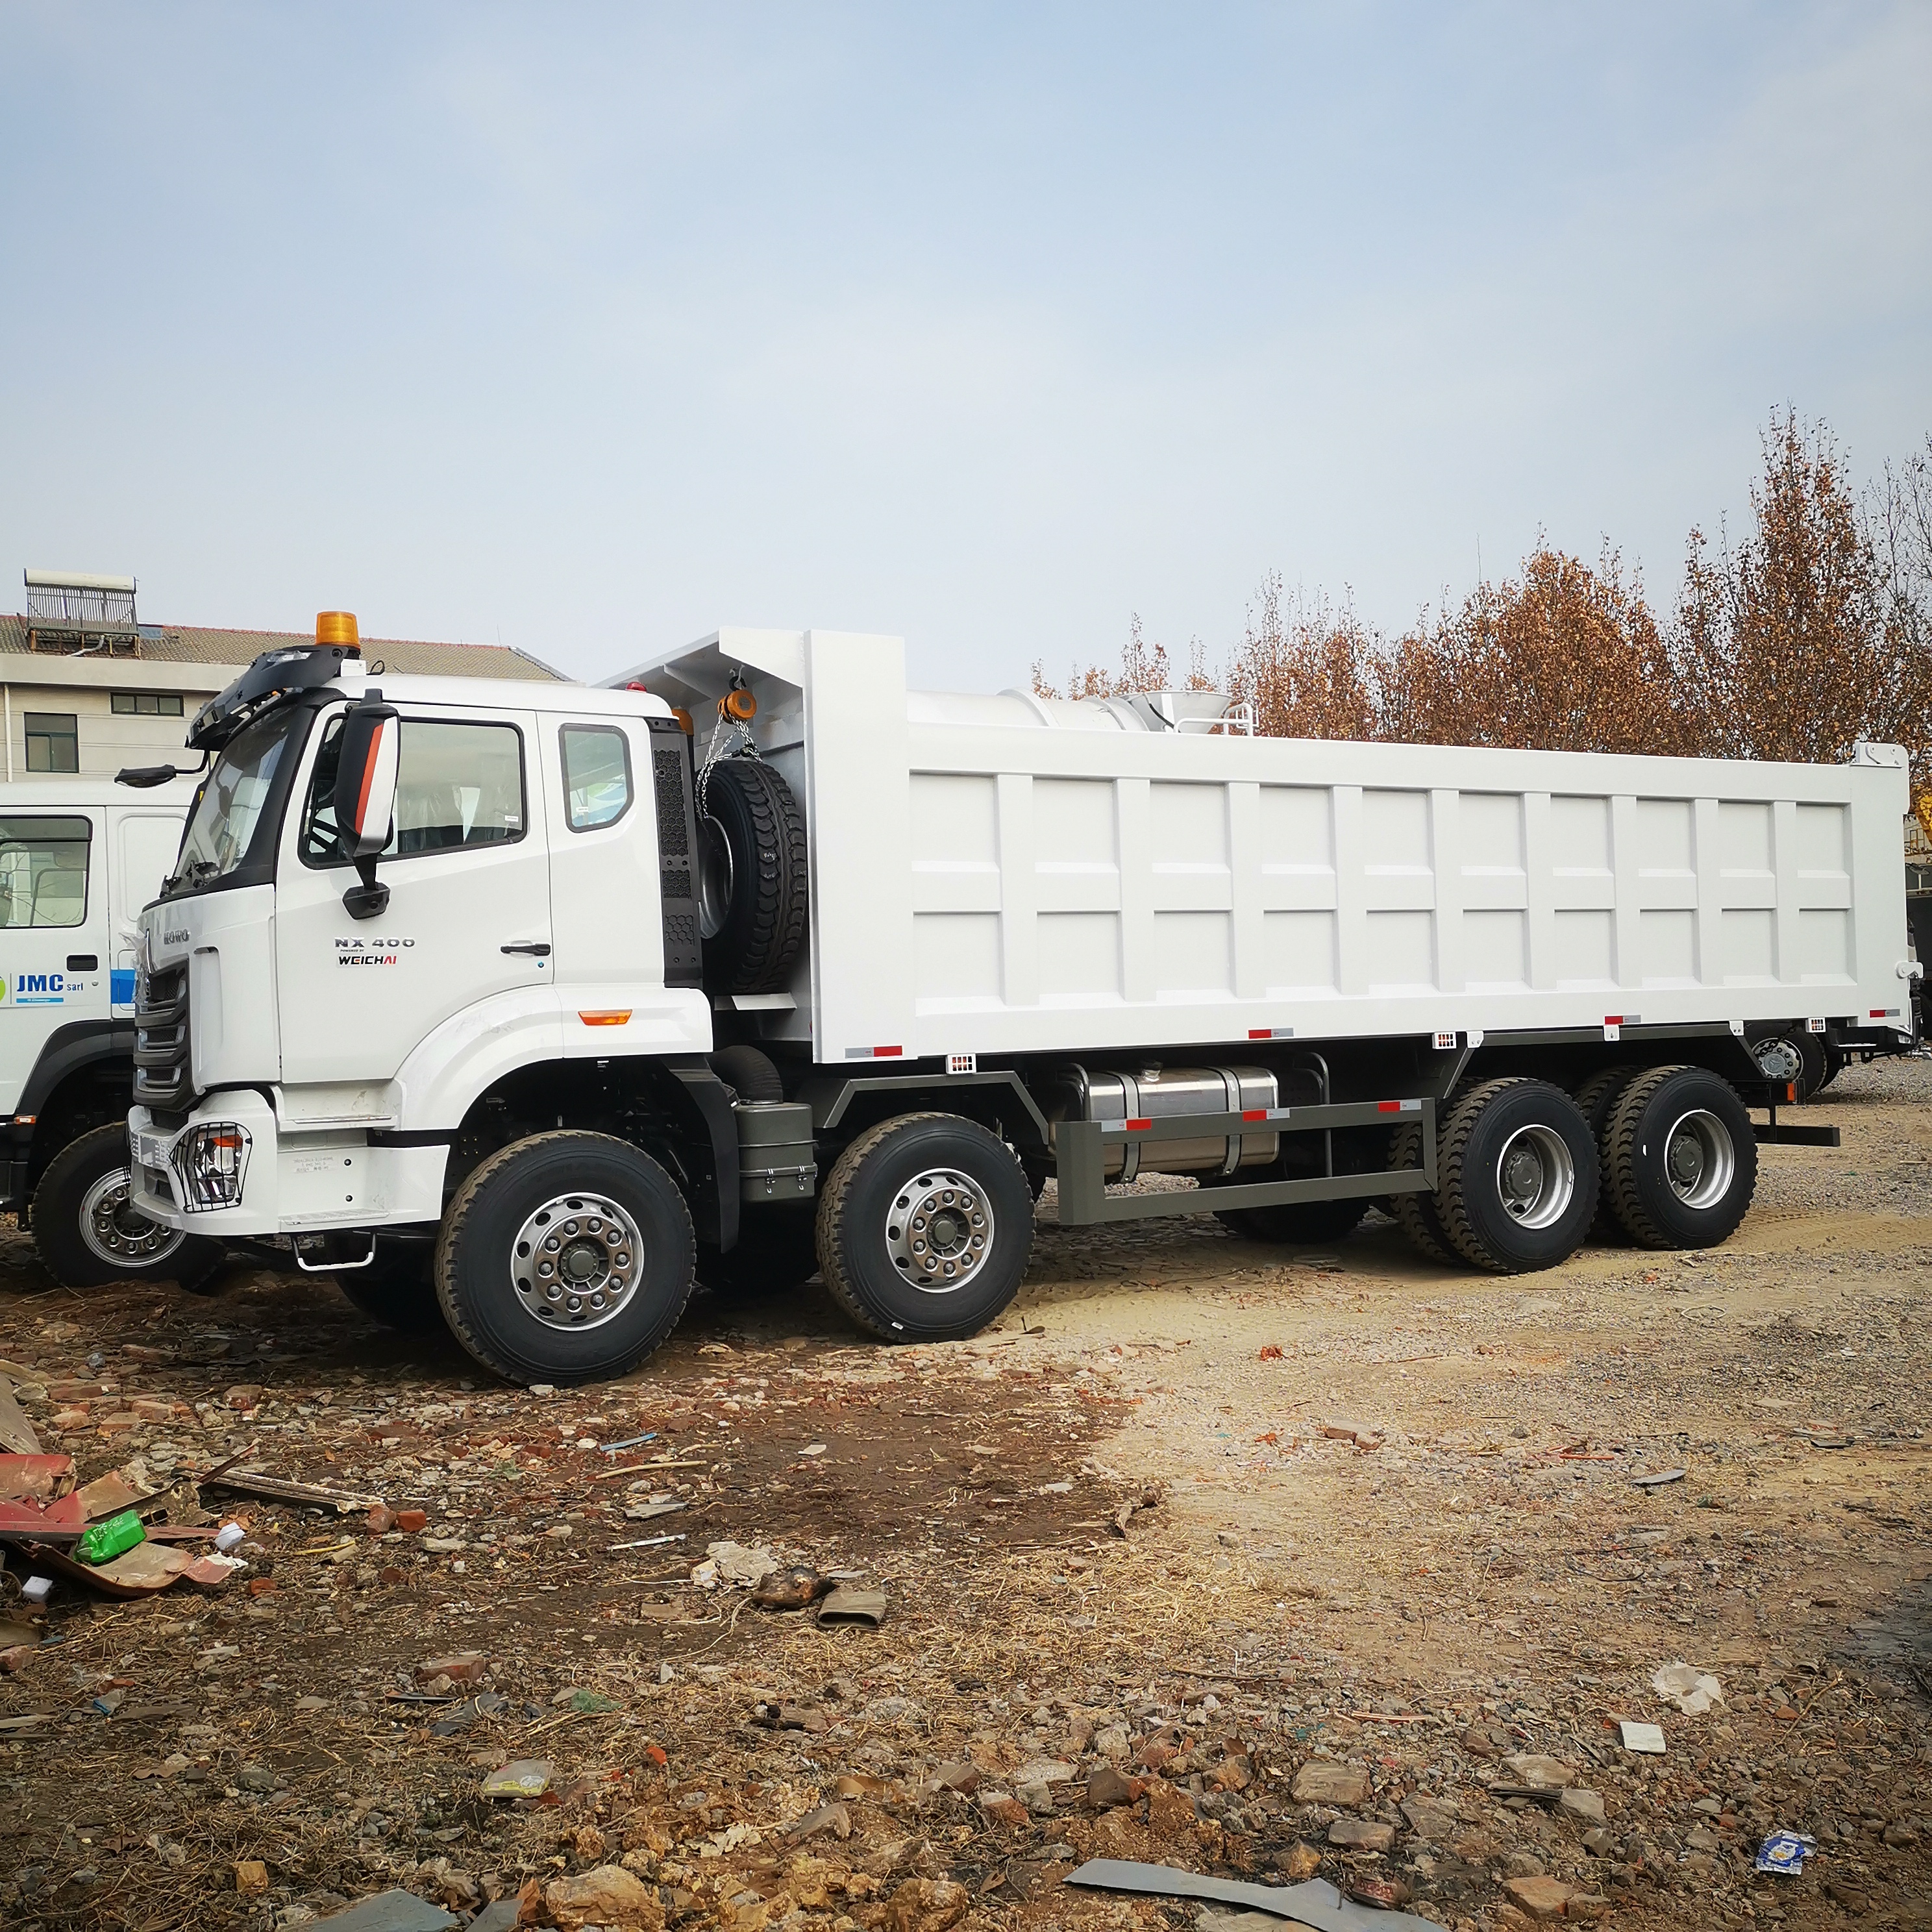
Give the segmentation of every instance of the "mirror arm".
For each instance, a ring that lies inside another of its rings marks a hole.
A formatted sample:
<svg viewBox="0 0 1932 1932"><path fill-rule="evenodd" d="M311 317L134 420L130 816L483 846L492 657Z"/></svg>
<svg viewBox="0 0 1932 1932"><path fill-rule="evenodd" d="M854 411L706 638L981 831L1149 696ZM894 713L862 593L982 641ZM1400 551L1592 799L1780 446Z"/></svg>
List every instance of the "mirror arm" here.
<svg viewBox="0 0 1932 1932"><path fill-rule="evenodd" d="M360 921L378 916L386 910L390 901L390 888L376 880L376 859L373 854L354 861L362 884L344 892L342 903L352 919Z"/></svg>

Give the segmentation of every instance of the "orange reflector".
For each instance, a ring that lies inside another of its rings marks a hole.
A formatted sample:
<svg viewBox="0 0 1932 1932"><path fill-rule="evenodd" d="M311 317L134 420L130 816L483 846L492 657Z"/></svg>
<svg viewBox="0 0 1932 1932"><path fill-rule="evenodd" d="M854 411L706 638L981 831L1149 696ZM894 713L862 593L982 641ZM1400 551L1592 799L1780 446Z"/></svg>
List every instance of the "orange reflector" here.
<svg viewBox="0 0 1932 1932"><path fill-rule="evenodd" d="M318 645L349 645L359 643L356 616L353 613L338 610L318 612L316 620L316 641Z"/></svg>
<svg viewBox="0 0 1932 1932"><path fill-rule="evenodd" d="M1785 1088L1785 1097L1787 1102L1795 1104L1797 1100L1796 1089L1795 1083L1786 1083Z"/></svg>
<svg viewBox="0 0 1932 1932"><path fill-rule="evenodd" d="M681 707L672 706L671 715L685 735L688 737L694 735L694 727L692 716L688 710Z"/></svg>
<svg viewBox="0 0 1932 1932"><path fill-rule="evenodd" d="M579 1011L580 1021L588 1027L626 1025L632 1016L632 1010L605 1011Z"/></svg>

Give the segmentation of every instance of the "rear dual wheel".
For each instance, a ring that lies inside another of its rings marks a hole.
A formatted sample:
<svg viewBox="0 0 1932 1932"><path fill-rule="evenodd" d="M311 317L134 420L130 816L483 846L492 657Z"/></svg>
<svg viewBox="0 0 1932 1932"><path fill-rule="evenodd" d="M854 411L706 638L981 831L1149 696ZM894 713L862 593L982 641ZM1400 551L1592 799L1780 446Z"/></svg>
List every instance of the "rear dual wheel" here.
<svg viewBox="0 0 1932 1932"><path fill-rule="evenodd" d="M1657 1250L1706 1248L1726 1240L1742 1221L1754 1198L1757 1168L1755 1132L1743 1102L1727 1082L1702 1068L1680 1065L1651 1070L1632 1078L1616 1099L1602 1146L1604 1180L1617 1220L1638 1245Z"/></svg>

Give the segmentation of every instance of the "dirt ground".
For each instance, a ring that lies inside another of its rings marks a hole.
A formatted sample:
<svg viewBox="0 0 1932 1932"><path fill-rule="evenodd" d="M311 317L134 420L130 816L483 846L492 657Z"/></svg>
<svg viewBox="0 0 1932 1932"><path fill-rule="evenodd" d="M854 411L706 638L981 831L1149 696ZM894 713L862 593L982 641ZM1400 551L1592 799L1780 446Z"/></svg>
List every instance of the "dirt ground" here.
<svg viewBox="0 0 1932 1932"><path fill-rule="evenodd" d="M726 1928L1194 1926L1196 1905L1076 1892L1062 1881L1088 1856L1142 1858L1226 1876L1396 1882L1423 1917L1477 1928L1607 1915L1630 1927L1932 1925L1932 1061L1850 1070L1804 1118L1842 1126L1841 1150L1766 1150L1756 1209L1730 1245L1695 1257L1594 1246L1544 1275L1496 1280L1422 1263L1379 1218L1324 1256L1259 1248L1202 1219L1040 1233L1028 1290L997 1330L962 1346L890 1350L857 1338L820 1294L758 1309L700 1298L668 1347L622 1383L557 1394L494 1384L447 1341L376 1330L325 1285L242 1270L214 1300L152 1288L56 1289L11 1230L0 1236L0 1359L44 1446L158 1491L225 1461L424 1510L421 1532L205 1488L210 1522L238 1516L257 1550L220 1591L110 1603L64 1581L0 1687L0 1924L98 1932L298 1926L393 1886L466 1913L523 1892L532 1922ZM884 1592L881 1626L823 1624L690 1573L727 1540ZM1682 1660L1717 1678L1722 1700L1690 1716L1650 1688L1658 1667ZM1816 1840L1802 1876L1752 1876L1751 1854L1780 1827ZM492 1769L530 1759L550 1766L540 1796L483 1797ZM1622 1719L1660 1724L1661 1756L1624 1749ZM596 1871L606 1902L571 1908L572 1879ZM1329 1767L1328 1800L1296 1800L1310 1764ZM20 1623L16 1554L0 1616Z"/></svg>

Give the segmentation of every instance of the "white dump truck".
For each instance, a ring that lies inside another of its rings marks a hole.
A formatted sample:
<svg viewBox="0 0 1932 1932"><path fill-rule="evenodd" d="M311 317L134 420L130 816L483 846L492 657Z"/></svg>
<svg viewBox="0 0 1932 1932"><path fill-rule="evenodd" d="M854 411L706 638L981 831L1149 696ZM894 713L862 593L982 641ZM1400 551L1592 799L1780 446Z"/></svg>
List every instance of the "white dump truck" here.
<svg viewBox="0 0 1932 1932"><path fill-rule="evenodd" d="M198 1286L224 1258L219 1242L153 1223L129 1205L125 1123L134 1041L135 964L140 914L170 874L193 787L182 778L134 792L104 779L76 778L22 781L0 786L0 1128L5 1137L0 1206L31 1230L42 1263L68 1286L86 1286L115 1279L161 1278Z"/></svg>
<svg viewBox="0 0 1932 1932"><path fill-rule="evenodd" d="M132 1132L138 1210L186 1233L277 1246L399 1324L443 1318L478 1360L508 1378L566 1383L626 1370L670 1332L698 1278L727 1293L783 1291L817 1272L856 1322L887 1340L965 1336L1000 1313L1022 1283L1045 1181L1062 1224L1208 1213L1256 1240L1334 1242L1378 1203L1436 1261L1509 1272L1558 1262L1600 1225L1656 1249L1720 1242L1748 1210L1761 1138L1794 1133L1752 1043L1846 1022L1906 1030L1910 977L1897 844L1906 761L1887 746L1832 768L1256 739L1213 693L1077 701L908 692L898 640L845 634L726 631L592 689L376 676L330 616L316 646L267 656L194 721L190 744L217 752L164 894L144 915Z"/></svg>

